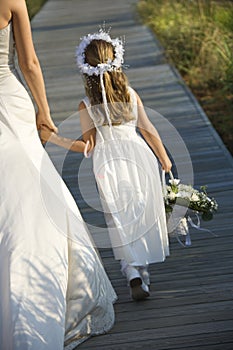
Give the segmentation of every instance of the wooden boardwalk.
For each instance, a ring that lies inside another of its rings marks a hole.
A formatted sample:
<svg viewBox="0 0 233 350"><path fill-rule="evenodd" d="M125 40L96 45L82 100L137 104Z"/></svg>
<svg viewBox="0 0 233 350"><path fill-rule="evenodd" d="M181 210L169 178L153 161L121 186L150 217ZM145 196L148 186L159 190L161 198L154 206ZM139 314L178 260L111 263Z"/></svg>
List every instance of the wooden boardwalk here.
<svg viewBox="0 0 233 350"><path fill-rule="evenodd" d="M171 239L171 255L164 263L151 265L151 296L148 300L138 303L132 302L124 279L108 245L99 243L100 252L107 272L118 295L118 300L115 306L116 314L116 324L109 334L92 338L77 349L120 350L133 349L168 350L228 350L233 349L233 218L232 212L233 198L233 161L200 107L175 70L164 61L162 49L150 31L140 23L135 10L135 0L49 0L32 22L35 46L43 68L49 100L53 117L63 132L75 137L80 136L80 128L78 119L72 118L66 119L76 112L78 104L84 94L82 82L75 65L75 48L81 36L97 30L104 20L112 27L112 36L126 36L126 62L130 67L127 73L131 84L140 94L146 107L159 112L178 130L188 149L193 164L195 185L207 184L209 193L216 198L219 204L219 210L214 219L202 226L212 230L218 237L202 232L192 231L192 247L184 249L175 240ZM90 161L82 162L82 155L70 153L65 157L61 149L52 146L48 148L54 162L59 169L63 160L62 175L70 188L92 233L105 231L103 215L91 207L90 203L98 207L98 198L94 198L92 190L93 180ZM80 164L84 164L81 173L81 191L77 185L77 175ZM151 120L156 124L156 118L152 112ZM161 127L162 137L166 135ZM80 195L84 190L84 198Z"/></svg>

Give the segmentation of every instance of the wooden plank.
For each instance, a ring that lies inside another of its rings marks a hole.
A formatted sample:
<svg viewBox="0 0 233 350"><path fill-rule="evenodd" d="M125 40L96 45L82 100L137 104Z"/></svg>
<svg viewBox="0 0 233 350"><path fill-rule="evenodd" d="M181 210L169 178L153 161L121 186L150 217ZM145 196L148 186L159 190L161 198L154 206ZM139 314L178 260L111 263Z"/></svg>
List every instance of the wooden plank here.
<svg viewBox="0 0 233 350"><path fill-rule="evenodd" d="M186 341L190 338L190 342L192 342L192 338L205 335L204 340L207 336L211 337L217 333L221 339L220 333L225 332L230 332L232 330L233 322L232 320L229 321L220 321L204 323L193 324L189 325L184 324L181 326L174 326L162 328L154 328L153 330L143 329L135 331L129 332L127 330L124 332L111 332L105 335L104 340L104 345L111 346L111 349L115 349L114 343L117 346L122 345L121 349L126 349L125 345L130 346L130 344L139 343L143 346L143 343L150 341L150 344L153 344L155 350L157 348L156 343L165 341L168 345L171 341L171 345L174 346L174 344L171 338L180 337L186 337ZM103 341L102 337L99 337L88 340L88 349L91 349L91 344L95 343L94 347L98 348L98 346L102 348ZM87 343L83 346L79 348L83 348L81 349L87 348ZM230 342L230 334L228 333L228 337L227 341ZM186 342L186 346L190 343Z"/></svg>
<svg viewBox="0 0 233 350"><path fill-rule="evenodd" d="M197 349L206 350L231 350L233 344L230 340L231 336L230 332L221 332L223 333L214 334L211 338L206 341L206 335L198 335L194 337L185 336L183 337L171 337L166 339L152 340L148 339L146 342L148 349L159 350L183 350L192 349L199 350ZM129 337L128 342L124 344L119 344L115 343L114 346L105 344L101 345L101 349L107 349L122 350L129 349L130 345L134 349L146 349L142 342L139 341L133 337ZM88 342L89 346L89 349L97 349L94 344L95 337ZM80 349L84 349L86 344L80 345ZM102 340L104 343L103 335ZM188 343L188 348L186 347Z"/></svg>

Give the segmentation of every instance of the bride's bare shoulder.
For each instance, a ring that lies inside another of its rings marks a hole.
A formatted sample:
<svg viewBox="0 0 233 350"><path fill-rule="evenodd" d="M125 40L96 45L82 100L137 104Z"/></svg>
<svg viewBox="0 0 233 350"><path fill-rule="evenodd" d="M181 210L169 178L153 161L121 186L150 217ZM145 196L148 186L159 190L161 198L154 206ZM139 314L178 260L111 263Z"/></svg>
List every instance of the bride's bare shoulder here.
<svg viewBox="0 0 233 350"><path fill-rule="evenodd" d="M6 27L10 20L12 16L10 6L10 0L0 0L0 29Z"/></svg>
<svg viewBox="0 0 233 350"><path fill-rule="evenodd" d="M12 0L0 0L0 6L1 12L0 10L1 15L0 15L1 17L2 13L6 13L9 15L10 13L11 17L13 13L21 10L26 8L26 1L24 0L16 0L18 1Z"/></svg>
<svg viewBox="0 0 233 350"><path fill-rule="evenodd" d="M12 0L0 0L0 28L7 26L7 25L14 16L14 14L16 15L22 12L25 12L26 6L26 1L24 0L16 0L18 1Z"/></svg>

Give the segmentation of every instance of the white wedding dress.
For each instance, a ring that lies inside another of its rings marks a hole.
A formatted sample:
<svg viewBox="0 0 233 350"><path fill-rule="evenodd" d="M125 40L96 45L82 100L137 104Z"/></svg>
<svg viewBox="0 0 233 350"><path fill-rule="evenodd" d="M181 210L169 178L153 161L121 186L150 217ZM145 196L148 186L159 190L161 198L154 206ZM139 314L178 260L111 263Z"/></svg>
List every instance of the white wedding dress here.
<svg viewBox="0 0 233 350"><path fill-rule="evenodd" d="M132 121L110 127L104 116L95 111L98 106L92 107L87 96L83 101L85 104L92 121L93 125L88 127L95 127L97 131L96 136L96 143L93 154L93 169L105 215L112 247L114 254L116 260L124 260L127 264L135 266L145 266L151 263L162 262L169 254L169 245L164 204L162 192L161 181L157 159L144 140L138 134L136 129L138 116L136 95L134 90L129 86L133 108L132 112L134 117Z"/></svg>
<svg viewBox="0 0 233 350"><path fill-rule="evenodd" d="M1 167L0 192L0 350L60 350L64 348L64 341L66 349L72 349L90 336L107 332L113 325L114 319L113 303L117 297L99 259L74 200L42 147L36 128L34 107L24 87L18 80L14 65L14 42L11 23L0 31L0 161Z"/></svg>

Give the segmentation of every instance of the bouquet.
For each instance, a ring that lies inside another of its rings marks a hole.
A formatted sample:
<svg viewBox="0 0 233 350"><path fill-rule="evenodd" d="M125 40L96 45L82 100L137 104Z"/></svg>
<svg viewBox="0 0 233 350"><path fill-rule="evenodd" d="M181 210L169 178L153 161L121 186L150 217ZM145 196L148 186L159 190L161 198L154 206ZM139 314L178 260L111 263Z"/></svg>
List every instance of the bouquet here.
<svg viewBox="0 0 233 350"><path fill-rule="evenodd" d="M209 197L206 190L208 188L205 186L201 186L199 191L190 185L181 184L179 179L174 178L170 171L170 177L168 186L166 183L164 178L164 194L165 210L168 215L172 213L174 205L184 206L194 212L197 218L198 222L196 225L188 215L180 219L179 224L175 230L175 234L178 239L178 235L187 235L186 241L186 245L190 245L191 241L188 228L188 222L193 227L199 230L211 232L210 230L200 228L200 224L199 215L205 221L211 220L213 218L213 214L217 211L218 207L217 201L213 198Z"/></svg>
<svg viewBox="0 0 233 350"><path fill-rule="evenodd" d="M174 204L181 205L179 206L184 206L196 212L200 213L202 219L206 221L213 219L213 213L217 211L218 205L215 199L209 197L206 190L207 186L201 186L200 190L194 189L191 185L187 185L181 184L179 179L171 178L169 181L169 185L166 185L166 191L164 198L165 202L165 206L166 212L171 212Z"/></svg>

